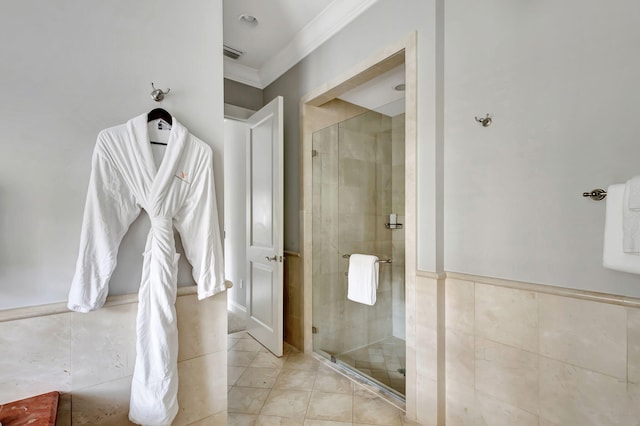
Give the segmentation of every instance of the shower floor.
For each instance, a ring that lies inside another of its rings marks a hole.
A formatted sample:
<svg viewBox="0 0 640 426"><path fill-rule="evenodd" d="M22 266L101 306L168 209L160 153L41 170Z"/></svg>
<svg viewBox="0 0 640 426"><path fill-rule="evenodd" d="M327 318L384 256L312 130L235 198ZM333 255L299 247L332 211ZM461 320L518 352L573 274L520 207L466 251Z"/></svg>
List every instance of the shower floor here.
<svg viewBox="0 0 640 426"><path fill-rule="evenodd" d="M405 395L406 380L405 374L406 362L406 341L395 337L390 337L383 340L355 350L336 355L334 356L341 362L350 366L364 374L393 389L403 395Z"/></svg>

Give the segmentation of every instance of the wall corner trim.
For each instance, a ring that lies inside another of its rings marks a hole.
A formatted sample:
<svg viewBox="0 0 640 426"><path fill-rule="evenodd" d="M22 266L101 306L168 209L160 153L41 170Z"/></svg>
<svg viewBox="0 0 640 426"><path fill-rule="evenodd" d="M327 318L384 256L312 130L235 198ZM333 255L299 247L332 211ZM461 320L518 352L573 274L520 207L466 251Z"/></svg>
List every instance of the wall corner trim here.
<svg viewBox="0 0 640 426"><path fill-rule="evenodd" d="M417 270L416 272L416 276L433 279L436 280L442 280L447 278L447 273L445 272L437 272L422 270Z"/></svg>

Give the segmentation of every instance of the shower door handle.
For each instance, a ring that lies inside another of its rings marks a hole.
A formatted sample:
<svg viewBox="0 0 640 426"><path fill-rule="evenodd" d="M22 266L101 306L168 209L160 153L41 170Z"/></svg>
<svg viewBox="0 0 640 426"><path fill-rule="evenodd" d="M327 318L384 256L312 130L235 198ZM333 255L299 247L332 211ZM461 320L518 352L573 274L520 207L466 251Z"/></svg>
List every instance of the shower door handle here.
<svg viewBox="0 0 640 426"><path fill-rule="evenodd" d="M270 257L266 256L265 258L268 262L277 261L278 257L275 255L272 257Z"/></svg>

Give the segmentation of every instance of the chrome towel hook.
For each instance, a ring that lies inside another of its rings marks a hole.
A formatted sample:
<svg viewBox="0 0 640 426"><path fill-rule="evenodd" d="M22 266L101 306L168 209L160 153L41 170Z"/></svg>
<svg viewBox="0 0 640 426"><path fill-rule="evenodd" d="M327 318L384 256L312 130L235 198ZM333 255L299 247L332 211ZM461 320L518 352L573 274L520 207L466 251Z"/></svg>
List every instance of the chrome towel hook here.
<svg viewBox="0 0 640 426"><path fill-rule="evenodd" d="M604 189L596 188L598 189L593 189L592 191L582 193L583 197L588 197L595 201L599 201L604 199L607 195L607 193Z"/></svg>
<svg viewBox="0 0 640 426"><path fill-rule="evenodd" d="M159 102L163 100L166 94L170 93L170 88L165 92L161 89L156 89L153 82L151 83L153 90L150 95L151 95L151 97L154 101Z"/></svg>
<svg viewBox="0 0 640 426"><path fill-rule="evenodd" d="M487 112L486 117L482 118L475 117L475 119L479 124L480 122L483 127L487 127L491 125L492 123L492 117L491 119L489 112L488 114Z"/></svg>

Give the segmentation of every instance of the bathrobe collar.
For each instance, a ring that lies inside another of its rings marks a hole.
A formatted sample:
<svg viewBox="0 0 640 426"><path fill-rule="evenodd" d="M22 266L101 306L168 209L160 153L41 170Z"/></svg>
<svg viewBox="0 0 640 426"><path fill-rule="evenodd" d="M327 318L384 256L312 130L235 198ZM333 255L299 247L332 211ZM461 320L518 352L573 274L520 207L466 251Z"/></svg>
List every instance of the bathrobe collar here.
<svg viewBox="0 0 640 426"><path fill-rule="evenodd" d="M152 216L157 214L157 208L166 194L166 190L176 175L178 164L183 152L189 131L172 116L172 123L166 150L160 165L157 169L153 158L148 132L147 113L138 116L128 121L127 128L134 141L139 154L140 164L140 170L144 177L146 190L146 204L145 209Z"/></svg>

